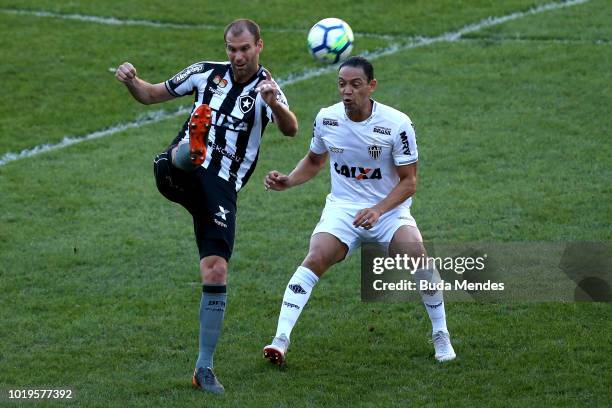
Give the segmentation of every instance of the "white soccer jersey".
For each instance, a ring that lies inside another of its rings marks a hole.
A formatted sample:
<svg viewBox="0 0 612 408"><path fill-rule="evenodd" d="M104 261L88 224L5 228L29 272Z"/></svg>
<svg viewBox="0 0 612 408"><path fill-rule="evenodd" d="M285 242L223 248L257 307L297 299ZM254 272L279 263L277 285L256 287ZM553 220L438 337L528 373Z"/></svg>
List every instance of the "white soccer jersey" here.
<svg viewBox="0 0 612 408"><path fill-rule="evenodd" d="M317 154L329 153L331 177L331 192L327 199L336 202L372 206L384 199L400 181L395 166L407 165L417 162L418 156L415 133L410 118L402 112L380 103L374 101L371 116L363 122L354 122L348 118L342 102L320 110L315 121L310 150ZM412 199L408 198L401 206L410 207Z"/></svg>

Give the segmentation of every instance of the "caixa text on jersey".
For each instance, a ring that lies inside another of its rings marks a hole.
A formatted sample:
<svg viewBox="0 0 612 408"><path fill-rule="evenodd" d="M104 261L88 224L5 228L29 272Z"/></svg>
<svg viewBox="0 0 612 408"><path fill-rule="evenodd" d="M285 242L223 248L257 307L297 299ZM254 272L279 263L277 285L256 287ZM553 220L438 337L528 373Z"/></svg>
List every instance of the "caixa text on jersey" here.
<svg viewBox="0 0 612 408"><path fill-rule="evenodd" d="M382 179L382 174L380 168L371 168L359 167L344 165L340 165L336 162L334 162L334 168L337 173L348 178L353 178L358 180L373 179Z"/></svg>

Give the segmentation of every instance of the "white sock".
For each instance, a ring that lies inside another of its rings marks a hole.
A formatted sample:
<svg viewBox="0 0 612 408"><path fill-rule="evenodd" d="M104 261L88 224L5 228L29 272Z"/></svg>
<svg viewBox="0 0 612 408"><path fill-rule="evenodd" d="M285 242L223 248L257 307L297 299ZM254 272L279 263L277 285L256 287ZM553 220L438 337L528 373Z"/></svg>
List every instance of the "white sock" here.
<svg viewBox="0 0 612 408"><path fill-rule="evenodd" d="M432 332L434 333L440 331L448 333L446 322L445 309L444 303L445 302L441 301L436 303L424 302L425 307L428 313L430 319L432 323Z"/></svg>
<svg viewBox="0 0 612 408"><path fill-rule="evenodd" d="M309 298L312 290L318 280L317 275L307 268L302 266L299 266L287 285L281 306L276 334L277 337L284 333L289 339L292 330Z"/></svg>
<svg viewBox="0 0 612 408"><path fill-rule="evenodd" d="M440 289L435 291L420 291L422 299L432 324L432 332L434 333L439 331L448 332L442 291ZM441 280L438 271L432 268L428 269L417 269L414 276L418 286L420 280L425 280L431 283L439 283Z"/></svg>

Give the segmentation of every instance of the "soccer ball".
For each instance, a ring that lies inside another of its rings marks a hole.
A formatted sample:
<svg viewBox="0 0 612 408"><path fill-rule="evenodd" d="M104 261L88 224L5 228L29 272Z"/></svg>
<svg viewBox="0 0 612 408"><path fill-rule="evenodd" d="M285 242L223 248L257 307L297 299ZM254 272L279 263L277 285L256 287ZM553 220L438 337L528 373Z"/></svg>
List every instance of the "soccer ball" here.
<svg viewBox="0 0 612 408"><path fill-rule="evenodd" d="M322 62L330 64L340 62L348 57L352 51L354 38L352 30L348 24L342 20L337 18L326 18L316 23L310 30L308 36L308 45L311 55L316 59Z"/></svg>

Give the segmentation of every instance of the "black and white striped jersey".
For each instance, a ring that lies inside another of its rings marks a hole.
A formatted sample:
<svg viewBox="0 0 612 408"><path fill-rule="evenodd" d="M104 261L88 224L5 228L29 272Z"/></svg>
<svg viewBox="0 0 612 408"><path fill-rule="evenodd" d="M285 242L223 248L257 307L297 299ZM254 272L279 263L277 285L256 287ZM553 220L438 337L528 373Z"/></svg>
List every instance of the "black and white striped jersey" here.
<svg viewBox="0 0 612 408"><path fill-rule="evenodd" d="M255 75L245 83L234 83L230 62L215 62L203 61L192 65L181 71L165 82L166 89L174 96L193 94L195 98L194 109L201 104L208 104L212 111L212 124L208 137L207 152L203 167L218 174L221 178L235 184L236 191L240 190L248 181L256 166L262 135L269 121L273 121L272 110L255 90L257 84L266 79L261 66ZM189 117L174 142L189 137L188 123ZM281 102L288 105L282 90L277 98Z"/></svg>

